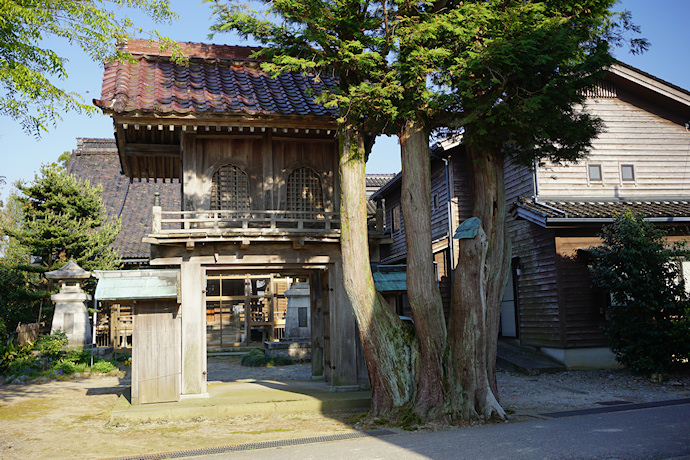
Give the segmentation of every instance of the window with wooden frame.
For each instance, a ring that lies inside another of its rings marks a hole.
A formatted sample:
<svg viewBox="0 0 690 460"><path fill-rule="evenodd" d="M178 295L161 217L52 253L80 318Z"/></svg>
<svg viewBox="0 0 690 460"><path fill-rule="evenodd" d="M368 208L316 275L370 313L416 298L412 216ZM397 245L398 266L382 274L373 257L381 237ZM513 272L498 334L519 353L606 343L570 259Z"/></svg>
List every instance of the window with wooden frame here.
<svg viewBox="0 0 690 460"><path fill-rule="evenodd" d="M621 171L621 181L624 182L630 183L631 182L635 182L635 176L634 165L630 164L622 164L620 165Z"/></svg>
<svg viewBox="0 0 690 460"><path fill-rule="evenodd" d="M229 164L220 167L212 176L211 205L211 210L250 210L249 184L247 174L242 169L235 165Z"/></svg>
<svg viewBox="0 0 690 460"><path fill-rule="evenodd" d="M602 176L602 169L600 164L589 164L588 167L588 178L589 182L601 182L603 181Z"/></svg>
<svg viewBox="0 0 690 460"><path fill-rule="evenodd" d="M400 205L396 205L396 206L392 208L391 215L391 229L392 233L396 233L400 231L401 227Z"/></svg>
<svg viewBox="0 0 690 460"><path fill-rule="evenodd" d="M287 211L323 212L323 201L321 180L318 174L312 169L308 167L301 167L296 169L288 176L287 185Z"/></svg>

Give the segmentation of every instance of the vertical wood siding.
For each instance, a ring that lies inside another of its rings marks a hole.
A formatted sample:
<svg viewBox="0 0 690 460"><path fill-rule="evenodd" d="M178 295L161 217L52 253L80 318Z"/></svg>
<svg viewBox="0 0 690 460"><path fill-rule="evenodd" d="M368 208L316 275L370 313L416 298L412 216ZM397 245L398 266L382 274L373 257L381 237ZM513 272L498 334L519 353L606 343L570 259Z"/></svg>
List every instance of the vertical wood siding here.
<svg viewBox="0 0 690 460"><path fill-rule="evenodd" d="M322 193L320 200L326 212L336 211L339 201L336 168L336 145L334 140L274 138L269 132L263 135L215 137L188 135L183 139L184 193L185 210L198 210L209 209L213 174L223 165L234 165L246 173L249 184L250 209L256 210L271 209L287 210L287 179L293 171L306 167L316 172L321 183Z"/></svg>
<svg viewBox="0 0 690 460"><path fill-rule="evenodd" d="M556 237L556 248L558 256L558 274L560 289L560 302L564 317L564 323L565 347L574 347L606 346L607 342L602 329L605 324L605 314L606 298L603 292L593 289L587 266L587 262L582 255L578 255L578 249L586 249L600 244L601 240L595 237Z"/></svg>
<svg viewBox="0 0 690 460"><path fill-rule="evenodd" d="M383 263L392 264L404 263L406 256L405 230L404 219L402 219L402 215L400 197L400 182L388 190L384 197L385 201L385 222L386 230L390 232L390 236L393 241L390 245L382 249L382 259ZM393 224L394 218L393 214L396 206L400 213L400 227L395 229Z"/></svg>
<svg viewBox="0 0 690 460"><path fill-rule="evenodd" d="M545 346L563 346L560 317L556 253L553 231L543 228L524 220L516 220L510 214L511 207L520 195L533 195L533 176L529 168L515 165L508 158L505 162L505 184L506 206L508 214L506 223L512 243L512 257L519 257L522 270L517 282L520 336L522 344Z"/></svg>
<svg viewBox="0 0 690 460"><path fill-rule="evenodd" d="M519 334L522 344L545 346L563 346L559 307L558 281L556 263L556 255L554 239L554 232L523 220L515 221L511 216L508 220L508 226L512 243L513 257L519 257L522 268L522 272L518 279L519 317L520 330Z"/></svg>
<svg viewBox="0 0 690 460"><path fill-rule="evenodd" d="M448 199L448 191L446 175L446 167L443 161L433 159L431 163L431 221L432 241L448 235L448 209L447 205Z"/></svg>
<svg viewBox="0 0 690 460"><path fill-rule="evenodd" d="M134 309L132 369L132 398L134 404L156 403L178 401L181 393L180 389L181 379L181 321L179 313L179 306L173 301L162 301L142 301L137 304Z"/></svg>
<svg viewBox="0 0 690 460"><path fill-rule="evenodd" d="M453 229L455 229L462 221L472 217L472 199L470 195L469 173L467 165L467 160L463 150L458 150L458 152L453 154L452 169L453 194L454 218Z"/></svg>

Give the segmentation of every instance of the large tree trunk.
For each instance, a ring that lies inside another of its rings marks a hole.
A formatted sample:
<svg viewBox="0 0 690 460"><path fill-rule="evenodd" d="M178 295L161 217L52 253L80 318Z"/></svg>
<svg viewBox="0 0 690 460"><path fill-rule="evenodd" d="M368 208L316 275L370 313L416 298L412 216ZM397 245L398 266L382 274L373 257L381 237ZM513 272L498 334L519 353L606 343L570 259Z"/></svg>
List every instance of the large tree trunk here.
<svg viewBox="0 0 690 460"><path fill-rule="evenodd" d="M341 223L341 244L344 286L354 311L360 334L372 390L372 403L371 414L396 419L412 402L415 390L414 375L417 363L418 349L413 337L407 331L405 326L375 290L370 264L366 215L365 172L365 151L362 134L350 125L341 125L340 135Z"/></svg>
<svg viewBox="0 0 690 460"><path fill-rule="evenodd" d="M435 275L433 260L430 198L431 194L431 180L428 135L421 122L409 120L400 129L399 133L402 161L402 182L401 199L406 237L407 261L407 295L413 313L415 330L420 349L420 363L416 378L417 389L415 397L415 411L422 420L439 420L445 413L446 394L443 383L445 376L443 358L447 336L442 300Z"/></svg>
<svg viewBox="0 0 690 460"><path fill-rule="evenodd" d="M476 238L459 240L459 259L453 282L452 301L449 326L449 373L451 377L451 402L454 415L466 420L476 418L487 419L493 416L504 417L505 413L498 402L495 372L496 349L500 316L501 299L508 273L510 257L510 245L505 226L505 205L503 175L503 159L499 152L479 151L469 145L467 151L471 195L473 202L473 214L482 221Z"/></svg>

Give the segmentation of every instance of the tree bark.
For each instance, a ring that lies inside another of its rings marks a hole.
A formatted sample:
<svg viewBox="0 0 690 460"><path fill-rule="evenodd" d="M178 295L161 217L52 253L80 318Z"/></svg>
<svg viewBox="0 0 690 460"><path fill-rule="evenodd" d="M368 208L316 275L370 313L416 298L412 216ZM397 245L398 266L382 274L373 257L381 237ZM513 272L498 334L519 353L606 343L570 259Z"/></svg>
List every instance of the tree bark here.
<svg viewBox="0 0 690 460"><path fill-rule="evenodd" d="M458 244L460 255L453 282L452 299L449 326L449 373L451 377L451 403L454 415L466 420L477 418L486 420L493 416L504 418L505 414L498 401L495 373L496 350L500 315L501 299L509 270L510 254L510 245L505 226L505 204L503 174L503 158L499 152L479 151L468 144L467 153L471 195L473 202L473 214L482 221L476 238L460 240Z"/></svg>
<svg viewBox="0 0 690 460"><path fill-rule="evenodd" d="M417 363L418 351L415 340L398 317L387 305L375 289L370 265L366 216L365 171L365 148L362 134L350 124L344 123L340 129L340 162L339 167L341 187L341 245L344 285L347 294L354 311L360 334L372 390L372 415L397 419L412 403L415 390L414 374Z"/></svg>
<svg viewBox="0 0 690 460"><path fill-rule="evenodd" d="M435 274L433 260L430 199L431 193L431 179L428 134L420 121L408 120L401 126L399 133L402 161L402 179L401 200L406 236L407 262L407 296L413 313L414 325L420 353L420 362L416 377L415 413L423 420L437 420L443 417L446 412L446 394L443 383L445 378L443 359L447 336L442 300Z"/></svg>

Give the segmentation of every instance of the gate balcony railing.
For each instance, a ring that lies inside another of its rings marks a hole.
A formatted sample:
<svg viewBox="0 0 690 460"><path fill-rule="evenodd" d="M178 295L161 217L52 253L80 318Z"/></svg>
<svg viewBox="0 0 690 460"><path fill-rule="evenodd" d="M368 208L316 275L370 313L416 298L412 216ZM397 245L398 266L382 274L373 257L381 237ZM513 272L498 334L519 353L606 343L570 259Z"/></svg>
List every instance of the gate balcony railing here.
<svg viewBox="0 0 690 460"><path fill-rule="evenodd" d="M153 206L153 217L152 234L162 236L185 234L189 235L230 234L253 236L270 235L295 235L338 236L340 232L340 221L338 213L326 212L257 210L243 211L216 210L200 211L162 211L161 206Z"/></svg>

